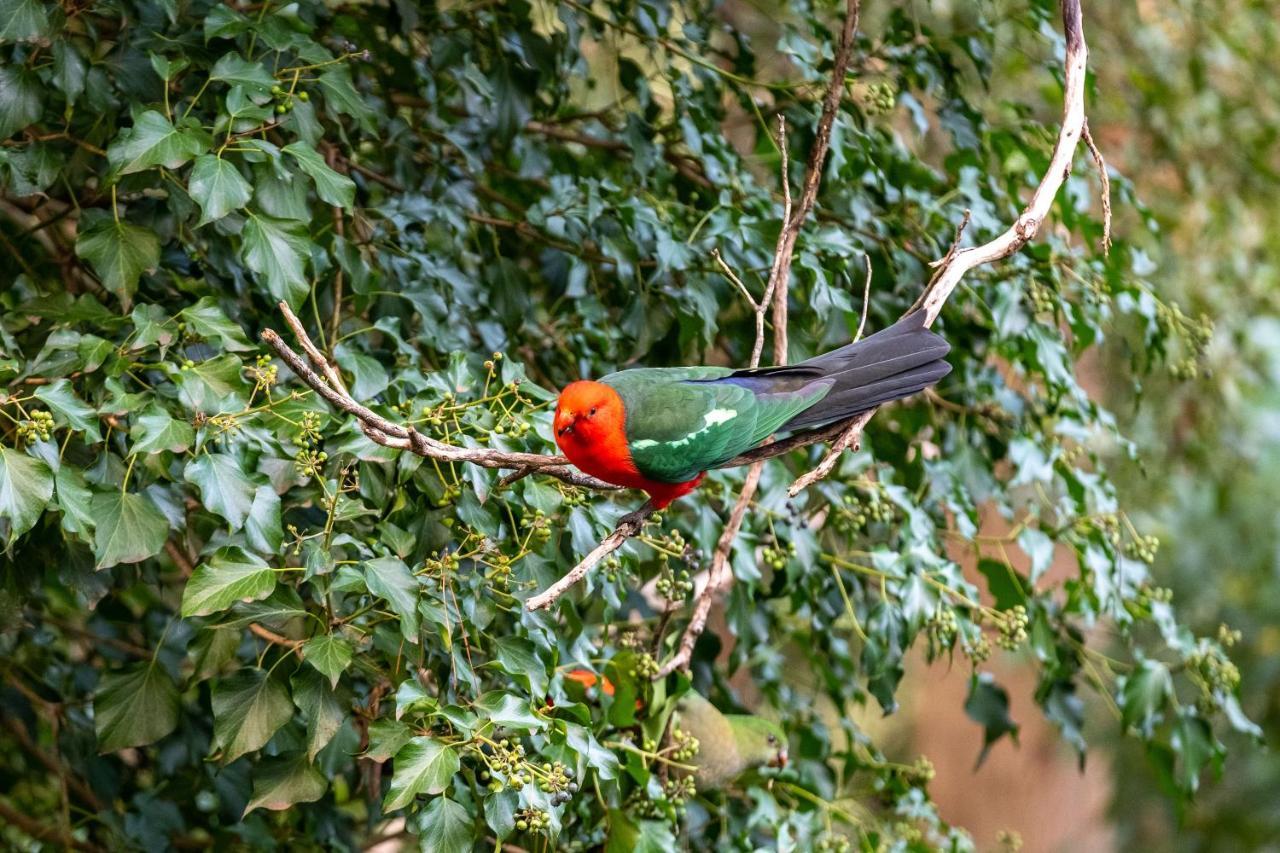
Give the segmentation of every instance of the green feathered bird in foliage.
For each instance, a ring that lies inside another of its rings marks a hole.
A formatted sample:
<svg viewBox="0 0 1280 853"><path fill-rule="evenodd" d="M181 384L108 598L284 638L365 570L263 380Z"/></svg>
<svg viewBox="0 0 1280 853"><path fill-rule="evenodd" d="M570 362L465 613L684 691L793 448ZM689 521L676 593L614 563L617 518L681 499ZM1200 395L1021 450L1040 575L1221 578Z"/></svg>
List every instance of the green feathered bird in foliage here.
<svg viewBox="0 0 1280 853"><path fill-rule="evenodd" d="M777 724L758 716L722 713L709 701L698 693L691 691L679 698L676 707L676 719L680 729L697 739L698 747L696 754L687 762L696 766L695 781L700 789L723 787L748 770L764 767L784 767L788 760L786 735Z"/></svg>

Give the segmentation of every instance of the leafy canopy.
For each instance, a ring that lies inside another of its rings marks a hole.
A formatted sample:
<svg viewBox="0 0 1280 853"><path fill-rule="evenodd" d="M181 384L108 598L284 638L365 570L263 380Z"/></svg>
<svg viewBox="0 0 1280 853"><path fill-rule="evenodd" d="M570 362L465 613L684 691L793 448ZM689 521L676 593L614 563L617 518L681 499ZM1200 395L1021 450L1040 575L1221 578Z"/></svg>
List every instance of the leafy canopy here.
<svg viewBox="0 0 1280 853"><path fill-rule="evenodd" d="M771 784L753 775L732 792L690 792L663 760L663 710L687 684L648 682L676 635L636 591L649 581L682 604L742 473L718 471L554 613L527 614L521 604L595 544L633 497L591 494L533 476L504 488L493 470L433 462L378 446L298 384L252 344L282 299L302 314L358 399L453 445L548 452L550 388L625 365L745 361L755 333L750 308L710 260L713 249L758 289L782 216L771 114L787 117L794 182L812 139L840 10L797 1L768 19L733 23L711 2L338 5L115 0L75 7L0 1L0 233L7 256L0 299L0 543L0 715L58 754L74 784L65 787L5 728L0 801L104 848L296 844L355 849L400 811L425 850L465 850L502 841L644 849L794 842L967 846L929 803L927 764L889 763L850 715L864 705L892 711L910 648L961 659L974 672L966 708L992 749L1017 730L1006 691L983 668L996 643L1038 669L1037 702L1075 748L1086 749L1083 696L1098 692L1185 794L1221 759L1220 729L1254 730L1235 700L1238 677L1218 641L1186 632L1149 572L1156 544L1129 523L1103 470L1103 451L1127 445L1110 414L1079 386L1073 364L1123 319L1137 333L1132 378L1166 366L1189 373L1207 334L1204 323L1164 305L1129 243L1101 256L1092 183L1075 176L1039 243L971 279L941 318L955 370L937 391L882 414L833 477L788 504L784 491L808 457L771 461L735 549L722 645L708 636L696 651L693 682L727 708L733 670L754 683L792 737L792 764ZM876 270L869 326L880 329L912 303L967 209L970 240L1002 231L1047 162L1049 133L1031 117L1057 102L991 103L986 97L997 23L976 10L952 34L891 8L859 34L814 218L799 241L792 285L792 359L847 341L859 323L862 255ZM1055 63L1053 9L1041 1L1020 12L1013 41ZM1124 639L1118 660L1091 647L1087 631L1106 623ZM604 669L615 692L584 694L572 668ZM980 576L967 577L950 555L981 551ZM1065 578L1047 572L1056 553L1075 563ZM987 535L983 516L1006 519L1008 534Z"/></svg>

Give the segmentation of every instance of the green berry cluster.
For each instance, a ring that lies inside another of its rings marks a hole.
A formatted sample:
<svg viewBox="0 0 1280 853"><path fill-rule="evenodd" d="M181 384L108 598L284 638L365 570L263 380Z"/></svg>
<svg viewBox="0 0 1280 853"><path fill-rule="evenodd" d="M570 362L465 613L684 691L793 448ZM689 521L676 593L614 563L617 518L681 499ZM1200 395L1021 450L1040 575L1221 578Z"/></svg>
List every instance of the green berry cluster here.
<svg viewBox="0 0 1280 853"><path fill-rule="evenodd" d="M626 575L629 567L616 555L611 555L602 562L603 575L606 581L610 583L616 583Z"/></svg>
<svg viewBox="0 0 1280 853"><path fill-rule="evenodd" d="M697 793L696 783L692 775L684 775L677 777L671 777L663 784L663 791L668 802L678 809L682 808L687 802L695 797Z"/></svg>
<svg viewBox="0 0 1280 853"><path fill-rule="evenodd" d="M1000 647L1009 650L1014 650L1026 642L1028 636L1027 631L1029 619L1025 605L1016 605L1008 610L1000 612L997 627L999 632L998 643Z"/></svg>
<svg viewBox="0 0 1280 853"><path fill-rule="evenodd" d="M1207 698L1216 692L1231 693L1239 686L1240 673L1237 667L1218 646L1203 641L1186 659L1187 668L1200 683Z"/></svg>
<svg viewBox="0 0 1280 853"><path fill-rule="evenodd" d="M1173 592L1170 588L1145 585L1138 590L1137 601L1140 606L1146 609L1150 608L1152 604L1157 603L1167 604L1171 602L1173 597Z"/></svg>
<svg viewBox="0 0 1280 853"><path fill-rule="evenodd" d="M1125 550L1129 555L1148 564L1153 563L1160 544L1159 538L1153 535L1138 537L1126 543Z"/></svg>
<svg viewBox="0 0 1280 853"><path fill-rule="evenodd" d="M328 459L328 455L326 452L307 449L299 453L295 460L296 465L303 476L316 477L321 476L324 466Z"/></svg>
<svg viewBox="0 0 1280 853"><path fill-rule="evenodd" d="M640 652L635 659L635 665L630 668L628 675L634 679L651 679L656 676L660 668L656 659L650 654L646 652Z"/></svg>
<svg viewBox="0 0 1280 853"><path fill-rule="evenodd" d="M940 606L930 617L925 626L930 639L938 648L950 648L958 635L958 623L954 609L946 606Z"/></svg>
<svg viewBox="0 0 1280 853"><path fill-rule="evenodd" d="M1057 303L1053 290L1047 285L1038 280L1034 280L1027 290L1028 299L1034 314L1049 314L1054 313Z"/></svg>
<svg viewBox="0 0 1280 853"><path fill-rule="evenodd" d="M542 776L538 782L540 790L551 795L550 799L553 806L569 802L579 789L579 784L574 778L574 771L558 761L553 763L545 761L541 766Z"/></svg>
<svg viewBox="0 0 1280 853"><path fill-rule="evenodd" d="M193 369L196 365L194 361L188 358L189 359L183 359L180 363L180 371L187 371Z"/></svg>
<svg viewBox="0 0 1280 853"><path fill-rule="evenodd" d="M250 367L248 371L258 391L265 391L278 383L278 367L272 361L270 357L264 354L258 357L253 367Z"/></svg>
<svg viewBox="0 0 1280 853"><path fill-rule="evenodd" d="M1183 343L1185 354L1183 358L1170 362L1168 370L1174 379L1187 380L1195 378L1199 372L1199 363L1212 336L1214 327L1210 318L1202 313L1196 318L1192 318L1185 314L1177 304L1169 305L1158 303L1156 320L1167 336L1180 338Z"/></svg>
<svg viewBox="0 0 1280 853"><path fill-rule="evenodd" d="M761 551L761 559L763 564L777 571L783 570L791 556L796 553L796 547L794 543L789 542L784 545L780 543L776 543L764 547Z"/></svg>
<svg viewBox="0 0 1280 853"><path fill-rule="evenodd" d="M961 644L961 651L963 655L971 660L975 665L980 664L989 659L992 651L990 642L985 634L976 631L974 637L965 637Z"/></svg>
<svg viewBox="0 0 1280 853"><path fill-rule="evenodd" d="M851 849L851 845L850 841L847 837L833 833L824 833L816 839L813 849L819 853L848 853Z"/></svg>
<svg viewBox="0 0 1280 853"><path fill-rule="evenodd" d="M240 430L242 426L237 416L233 414L216 415L209 419L209 423L221 434L234 434Z"/></svg>
<svg viewBox="0 0 1280 853"><path fill-rule="evenodd" d="M48 440L54 428L54 421L51 412L40 410L32 410L29 418L19 423L16 429L16 437L20 443L29 444L39 440Z"/></svg>
<svg viewBox="0 0 1280 853"><path fill-rule="evenodd" d="M542 542L550 539L552 532L550 523L544 511L536 510L531 514L524 514L521 519L521 526L530 529L533 539Z"/></svg>
<svg viewBox="0 0 1280 853"><path fill-rule="evenodd" d="M515 827L517 831L522 832L530 831L539 832L547 828L549 824L549 816L547 812L536 808L525 808L515 813Z"/></svg>
<svg viewBox="0 0 1280 853"><path fill-rule="evenodd" d="M293 110L295 97L298 101L306 102L309 101L309 95L305 90L292 93L286 90L277 84L271 88L271 94L276 101L275 112L279 115L283 115Z"/></svg>
<svg viewBox="0 0 1280 853"><path fill-rule="evenodd" d="M1113 512L1078 518L1074 524L1076 531L1082 535L1087 535L1092 529L1101 533L1105 539L1115 545L1119 545L1122 539L1119 515Z"/></svg>
<svg viewBox="0 0 1280 853"><path fill-rule="evenodd" d="M682 569L678 572L672 569L670 565L664 563L655 583L657 592L669 601L682 601L693 591L694 585L687 569Z"/></svg>
<svg viewBox="0 0 1280 853"><path fill-rule="evenodd" d="M930 759L924 756L919 756L911 767L911 775L918 784L925 784L933 780L936 775L936 770Z"/></svg>
<svg viewBox="0 0 1280 853"><path fill-rule="evenodd" d="M525 749L519 742L509 738L502 738L490 746L486 744L482 752L489 769L506 776L508 783L517 790L533 780L533 772L525 770ZM504 789L502 782L492 777L488 771L481 771L480 780L488 783L489 792L497 793Z"/></svg>
<svg viewBox="0 0 1280 853"><path fill-rule="evenodd" d="M854 494L848 493L844 495L836 513L834 524L839 532L851 534L866 528L871 523L889 523L893 521L896 514L894 506L888 498L883 485L877 481L873 481L868 487L868 497L864 501Z"/></svg>
<svg viewBox="0 0 1280 853"><path fill-rule="evenodd" d="M867 85L862 107L864 112L868 117L872 117L890 112L895 107L897 89L893 83L888 81L877 81Z"/></svg>
<svg viewBox="0 0 1280 853"><path fill-rule="evenodd" d="M1231 648L1241 641L1243 635L1241 631L1237 629L1232 629L1224 623L1219 625L1217 636L1218 643L1225 648Z"/></svg>
<svg viewBox="0 0 1280 853"><path fill-rule="evenodd" d="M299 429L294 438L294 444L303 448L315 447L319 442L321 437L320 433L321 417L318 412L307 411L302 414Z"/></svg>
<svg viewBox="0 0 1280 853"><path fill-rule="evenodd" d="M699 752L700 744L697 738L690 733L675 725L671 733L673 750L671 756L674 761L685 763L694 758Z"/></svg>

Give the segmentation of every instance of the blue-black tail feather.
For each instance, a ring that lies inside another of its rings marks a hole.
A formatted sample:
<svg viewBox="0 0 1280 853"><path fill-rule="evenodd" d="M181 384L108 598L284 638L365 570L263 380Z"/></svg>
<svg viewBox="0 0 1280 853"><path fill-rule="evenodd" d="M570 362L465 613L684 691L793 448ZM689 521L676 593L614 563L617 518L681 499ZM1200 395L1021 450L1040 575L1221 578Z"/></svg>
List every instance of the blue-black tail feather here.
<svg viewBox="0 0 1280 853"><path fill-rule="evenodd" d="M793 430L835 422L875 408L885 403L912 395L936 383L950 372L950 366L944 359L949 351L947 342L924 326L924 311L916 311L891 326L864 339L794 365L738 371L718 381L743 385L758 394L781 394L804 393L818 384L830 384L830 390L824 397L783 425L782 430Z"/></svg>

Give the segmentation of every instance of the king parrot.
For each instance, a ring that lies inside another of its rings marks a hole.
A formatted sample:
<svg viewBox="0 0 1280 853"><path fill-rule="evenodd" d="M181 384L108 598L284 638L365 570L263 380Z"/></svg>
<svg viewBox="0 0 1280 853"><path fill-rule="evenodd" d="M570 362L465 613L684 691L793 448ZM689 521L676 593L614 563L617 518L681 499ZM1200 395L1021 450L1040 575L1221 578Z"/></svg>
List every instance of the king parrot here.
<svg viewBox="0 0 1280 853"><path fill-rule="evenodd" d="M755 447L775 433L832 423L915 393L941 380L951 369L944 359L950 345L926 328L924 311L916 311L889 327L862 340L793 365L739 370L714 366L627 369L598 379L572 382L559 395L553 423L556 442L571 462L583 472L615 485L644 490L658 510L693 490L708 471Z"/></svg>
<svg viewBox="0 0 1280 853"><path fill-rule="evenodd" d="M697 692L690 691L679 698L676 708L678 722L681 728L698 739L698 750L691 763L696 766L695 779L700 788L715 788L723 786L748 770L765 766L784 767L788 760L786 735L776 723L758 716L723 713Z"/></svg>

